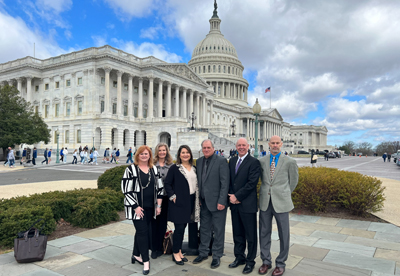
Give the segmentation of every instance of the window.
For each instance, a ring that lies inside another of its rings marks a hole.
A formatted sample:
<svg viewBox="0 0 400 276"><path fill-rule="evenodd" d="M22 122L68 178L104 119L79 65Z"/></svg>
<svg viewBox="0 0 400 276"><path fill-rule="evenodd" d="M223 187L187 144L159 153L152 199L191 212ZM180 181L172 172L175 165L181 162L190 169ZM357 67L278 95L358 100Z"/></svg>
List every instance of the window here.
<svg viewBox="0 0 400 276"><path fill-rule="evenodd" d="M103 84L104 86L105 82L105 78L103 77L101 77L101 84Z"/></svg>
<svg viewBox="0 0 400 276"><path fill-rule="evenodd" d="M128 84L126 83L124 83L124 90L127 91L128 89Z"/></svg>
<svg viewBox="0 0 400 276"><path fill-rule="evenodd" d="M82 115L82 106L83 108L82 103L83 105L82 101L78 101L78 115Z"/></svg>
<svg viewBox="0 0 400 276"><path fill-rule="evenodd" d="M69 130L65 130L65 143L68 144L69 142Z"/></svg>
<svg viewBox="0 0 400 276"><path fill-rule="evenodd" d="M67 102L66 105L66 116L70 116L71 103L69 102Z"/></svg>
<svg viewBox="0 0 400 276"><path fill-rule="evenodd" d="M228 74L230 74L230 67L228 67Z"/></svg>
<svg viewBox="0 0 400 276"><path fill-rule="evenodd" d="M203 73L206 73L206 66L203 66Z"/></svg>
<svg viewBox="0 0 400 276"><path fill-rule="evenodd" d="M134 116L135 118L138 117L138 108L136 107L134 107Z"/></svg>
<svg viewBox="0 0 400 276"><path fill-rule="evenodd" d="M128 106L126 105L124 105L124 116L128 116Z"/></svg>
<svg viewBox="0 0 400 276"><path fill-rule="evenodd" d="M53 135L54 139L54 143L57 143L58 142L58 138L57 133L58 132L54 131L54 137Z"/></svg>
<svg viewBox="0 0 400 276"><path fill-rule="evenodd" d="M66 87L70 87L71 86L71 82L70 79L67 79L66 82Z"/></svg>
<svg viewBox="0 0 400 276"><path fill-rule="evenodd" d="M81 143L81 130L77 130L77 143Z"/></svg>
<svg viewBox="0 0 400 276"><path fill-rule="evenodd" d="M49 105L45 105L45 118L48 118L49 112Z"/></svg>
<svg viewBox="0 0 400 276"><path fill-rule="evenodd" d="M199 70L198 70L200 74L201 72L201 67L199 65Z"/></svg>
<svg viewBox="0 0 400 276"><path fill-rule="evenodd" d="M218 69L218 73L221 73L221 66L219 64Z"/></svg>
<svg viewBox="0 0 400 276"><path fill-rule="evenodd" d="M134 87L134 93L138 93L138 87Z"/></svg>
<svg viewBox="0 0 400 276"><path fill-rule="evenodd" d="M60 104L56 104L55 107L55 117L59 117L59 108Z"/></svg>
<svg viewBox="0 0 400 276"><path fill-rule="evenodd" d="M147 109L145 109L147 108L143 109L143 118L147 118Z"/></svg>
<svg viewBox="0 0 400 276"><path fill-rule="evenodd" d="M104 111L104 107L105 109L104 105L104 101L101 101L101 108L100 112L103 113Z"/></svg>
<svg viewBox="0 0 400 276"><path fill-rule="evenodd" d="M35 113L38 114L38 108L40 107L36 106L35 107Z"/></svg>
<svg viewBox="0 0 400 276"><path fill-rule="evenodd" d="M226 73L226 66L224 66L223 69L223 73Z"/></svg>
<svg viewBox="0 0 400 276"><path fill-rule="evenodd" d="M115 103L113 103L112 108L112 113L115 114L117 113L117 104Z"/></svg>
<svg viewBox="0 0 400 276"><path fill-rule="evenodd" d="M39 90L39 86L37 84L35 87L35 92L38 92Z"/></svg>
<svg viewBox="0 0 400 276"><path fill-rule="evenodd" d="M144 94L143 92L144 96L147 96L147 89L144 89Z"/></svg>
<svg viewBox="0 0 400 276"><path fill-rule="evenodd" d="M56 82L55 83L55 88L58 89L59 89L60 85L59 81L58 81Z"/></svg>
<svg viewBox="0 0 400 276"><path fill-rule="evenodd" d="M197 73L197 67L194 68L195 73Z"/></svg>
<svg viewBox="0 0 400 276"><path fill-rule="evenodd" d="M117 86L117 81L113 81L113 87L116 88Z"/></svg>
<svg viewBox="0 0 400 276"><path fill-rule="evenodd" d="M153 92L153 98L156 98L156 92Z"/></svg>
<svg viewBox="0 0 400 276"><path fill-rule="evenodd" d="M216 67L217 66L213 65L213 70L214 74L216 71Z"/></svg>
<svg viewBox="0 0 400 276"><path fill-rule="evenodd" d="M45 85L45 89L46 91L49 90L49 84L47 82Z"/></svg>
<svg viewBox="0 0 400 276"><path fill-rule="evenodd" d="M209 64L208 69L208 73L212 72L211 71L211 66Z"/></svg>
<svg viewBox="0 0 400 276"><path fill-rule="evenodd" d="M83 83L82 77L79 77L78 80L78 85L82 85Z"/></svg>

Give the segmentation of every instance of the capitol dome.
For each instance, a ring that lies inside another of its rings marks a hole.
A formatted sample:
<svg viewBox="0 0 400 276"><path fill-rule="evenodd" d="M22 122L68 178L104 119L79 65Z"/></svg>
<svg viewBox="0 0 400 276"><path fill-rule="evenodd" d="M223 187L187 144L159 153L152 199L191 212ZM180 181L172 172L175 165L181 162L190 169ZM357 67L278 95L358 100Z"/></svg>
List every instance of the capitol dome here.
<svg viewBox="0 0 400 276"><path fill-rule="evenodd" d="M204 39L197 44L193 51L191 60L188 63L189 67L197 74L201 77L205 79L208 84L212 86L215 93L216 100L231 105L235 105L243 107L247 105L247 90L249 85L246 79L243 78L243 74L244 68L238 57L236 50L232 43L224 37L220 30L221 20L218 16L217 11L217 5L215 1L213 16L209 21L210 25L210 30Z"/></svg>

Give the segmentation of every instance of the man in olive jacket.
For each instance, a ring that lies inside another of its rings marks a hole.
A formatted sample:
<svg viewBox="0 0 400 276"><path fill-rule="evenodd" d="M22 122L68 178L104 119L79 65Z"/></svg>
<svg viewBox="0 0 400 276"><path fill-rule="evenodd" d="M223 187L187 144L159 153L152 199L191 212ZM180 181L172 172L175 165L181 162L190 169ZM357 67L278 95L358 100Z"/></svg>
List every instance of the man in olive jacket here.
<svg viewBox="0 0 400 276"><path fill-rule="evenodd" d="M272 275L277 276L282 275L285 271L285 262L288 258L290 237L289 220L289 213L294 207L292 200L291 194L296 187L298 182L298 168L295 160L281 153L282 141L279 136L272 136L269 142L270 150L270 154L260 160L261 168L261 176L262 182L259 195L260 214L259 217L259 229L261 257L263 264L259 269L259 274L266 274L271 267L271 255L270 251L271 245L272 217L275 217L277 222L280 245L280 252L275 261L276 265Z"/></svg>

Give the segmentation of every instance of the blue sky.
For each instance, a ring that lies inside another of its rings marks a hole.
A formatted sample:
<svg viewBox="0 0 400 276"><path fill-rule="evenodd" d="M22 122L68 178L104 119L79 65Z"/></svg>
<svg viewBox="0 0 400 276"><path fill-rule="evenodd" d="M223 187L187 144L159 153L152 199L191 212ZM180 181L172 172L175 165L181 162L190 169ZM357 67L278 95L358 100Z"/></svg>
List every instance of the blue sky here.
<svg viewBox="0 0 400 276"><path fill-rule="evenodd" d="M233 43L245 68L245 76L249 83L249 105L253 104L258 97L263 108L268 108L270 95L263 92L267 86L272 88L272 107L276 107L286 121L295 124L325 125L328 129L328 143L334 145L349 140L356 142L370 142L375 145L381 141L400 140L400 124L398 119L400 111L400 28L400 1L337 0L333 1L307 0L254 0L250 1L230 0L218 0L218 14L222 21L221 30L225 37ZM64 53L107 44L141 57L152 55L169 62L189 62L194 46L205 37L209 30L209 21L213 10L213 1L161 0L88 0L84 1L62 0L0 0L0 28L6 31L0 32L0 64L5 62L33 54L33 42L36 46L36 57L43 59Z"/></svg>

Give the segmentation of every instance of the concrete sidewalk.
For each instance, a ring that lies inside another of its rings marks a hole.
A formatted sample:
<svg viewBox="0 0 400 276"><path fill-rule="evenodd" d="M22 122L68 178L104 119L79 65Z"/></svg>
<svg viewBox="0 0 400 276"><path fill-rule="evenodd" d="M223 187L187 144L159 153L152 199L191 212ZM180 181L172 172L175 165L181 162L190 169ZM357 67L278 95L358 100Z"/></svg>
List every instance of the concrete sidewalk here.
<svg viewBox="0 0 400 276"><path fill-rule="evenodd" d="M298 215L292 215L290 219L291 227L291 245L285 275L322 275L326 276L353 275L400 275L400 229L392 224ZM38 275L42 276L53 275L94 275L98 276L121 275L141 275L143 266L138 264L130 264L130 258L132 253L134 229L131 221L124 221L104 226L48 242L46 257L42 262L26 264L17 264L12 253L0 255L0 275ZM169 254L150 261L151 265L150 275L242 275L243 266L235 269L229 269L228 264L234 260L231 222L229 214L226 226L225 249L225 255L221 260L221 266L214 270L210 269L211 258L198 265L192 265L194 256L188 256L189 262L182 266L175 265ZM272 237L272 256L274 260L279 252L278 236L275 225ZM258 255L255 270L249 275L258 275L257 271L262 262ZM266 275L271 275L271 271Z"/></svg>

